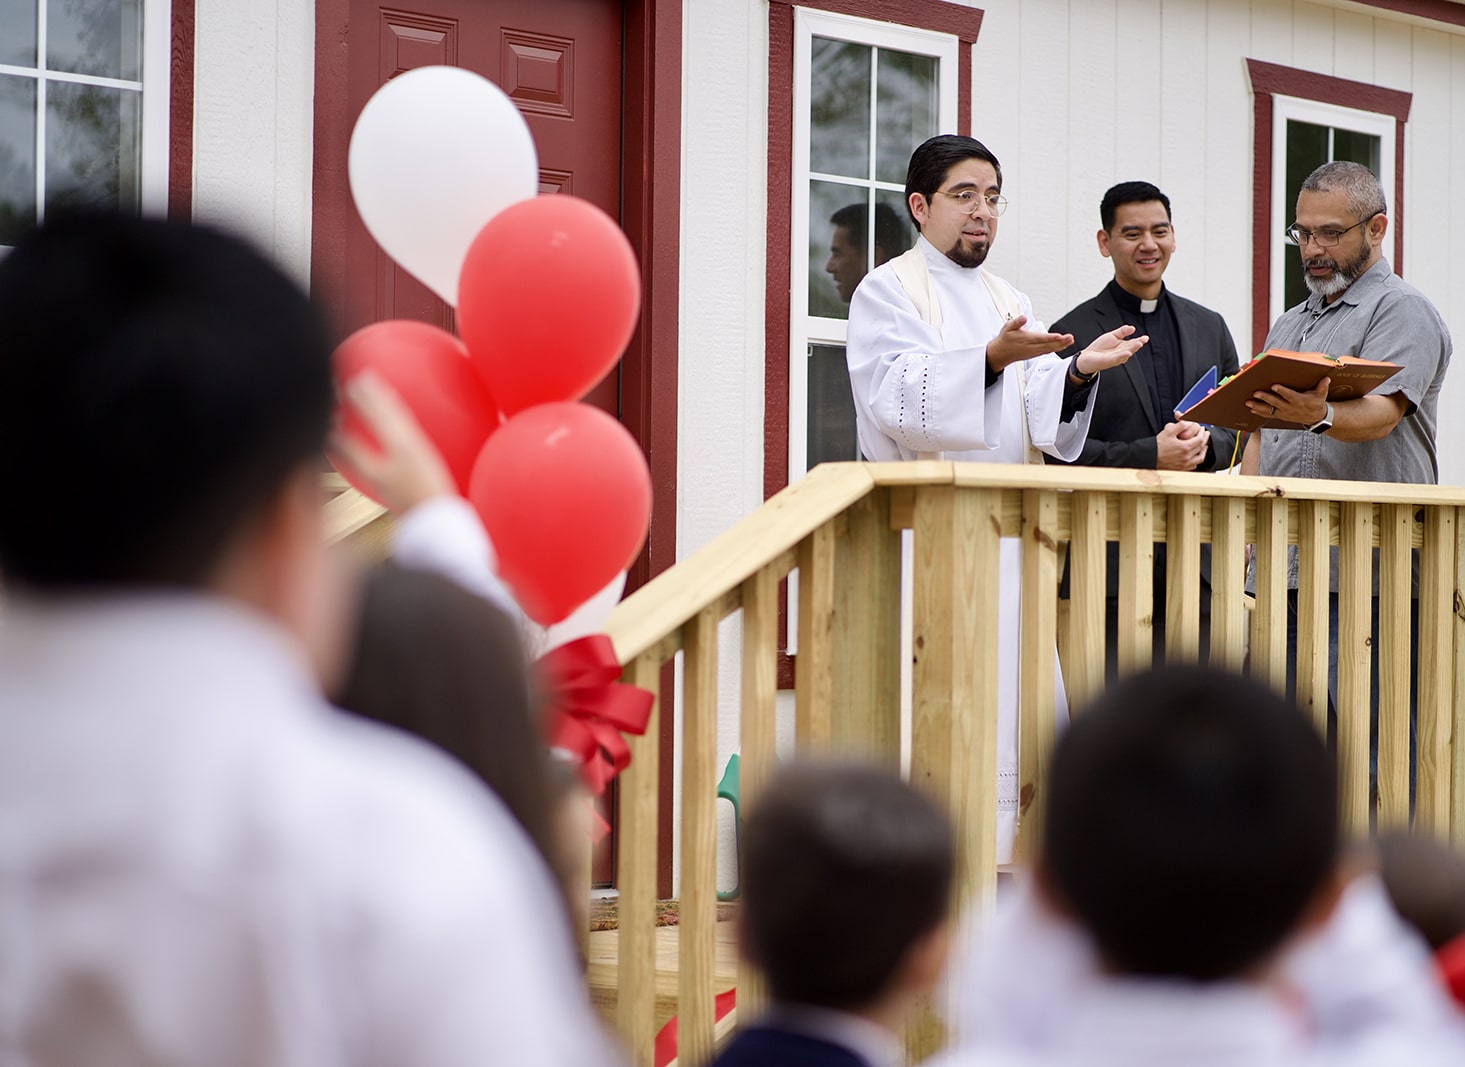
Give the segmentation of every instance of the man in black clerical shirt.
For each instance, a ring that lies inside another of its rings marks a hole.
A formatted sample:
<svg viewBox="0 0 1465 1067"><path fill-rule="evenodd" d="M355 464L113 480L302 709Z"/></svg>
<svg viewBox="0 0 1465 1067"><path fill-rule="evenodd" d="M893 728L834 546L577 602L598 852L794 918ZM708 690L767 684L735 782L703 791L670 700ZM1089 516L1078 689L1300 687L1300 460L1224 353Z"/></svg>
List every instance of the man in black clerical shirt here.
<svg viewBox="0 0 1465 1067"><path fill-rule="evenodd" d="M1123 366L1107 371L1095 402L1089 434L1076 464L1168 470L1217 470L1231 465L1236 432L1202 426L1176 418L1175 408L1193 385L1214 365L1220 378L1237 372L1237 352L1229 330L1220 314L1168 291L1162 279L1176 245L1169 198L1152 183L1133 181L1116 184L1105 193L1100 206L1102 228L1096 233L1099 252L1114 263L1114 277L1098 295L1072 309L1050 327L1053 331L1073 334L1075 352L1100 335L1126 323L1150 338L1149 344ZM1109 545L1107 646L1110 675L1114 673L1117 625L1118 545ZM1163 649L1165 548L1155 546L1154 617L1156 655ZM1201 575L1202 649L1208 644L1209 600L1209 552L1205 552Z"/></svg>

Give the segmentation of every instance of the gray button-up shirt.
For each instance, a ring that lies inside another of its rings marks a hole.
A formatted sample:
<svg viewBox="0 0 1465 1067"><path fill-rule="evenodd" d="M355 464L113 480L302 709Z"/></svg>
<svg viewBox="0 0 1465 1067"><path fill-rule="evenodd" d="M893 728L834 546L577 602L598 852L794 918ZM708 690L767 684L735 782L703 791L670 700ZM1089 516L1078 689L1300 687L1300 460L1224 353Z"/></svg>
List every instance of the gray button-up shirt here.
<svg viewBox="0 0 1465 1067"><path fill-rule="evenodd" d="M1315 294L1279 317L1268 334L1265 347L1398 363L1405 368L1369 395L1387 396L1402 393L1411 410L1384 439L1366 442L1344 442L1305 430L1261 429L1259 474L1274 476L1434 484L1438 482L1436 436L1438 399L1453 350L1449 332L1439 312L1423 294L1393 274L1386 260L1381 259L1331 304ZM1289 588L1297 585L1297 550L1289 549ZM1332 589L1336 590L1337 550L1332 550Z"/></svg>
<svg viewBox="0 0 1465 1067"><path fill-rule="evenodd" d="M1386 260L1381 259L1331 304L1314 294L1279 317L1268 334L1265 347L1399 363L1405 368L1370 395L1404 394L1412 409L1386 438L1368 442L1344 442L1303 430L1262 429L1259 471L1262 475L1433 484L1439 482L1436 447L1437 401L1453 349L1448 330L1438 311L1424 295L1393 274Z"/></svg>

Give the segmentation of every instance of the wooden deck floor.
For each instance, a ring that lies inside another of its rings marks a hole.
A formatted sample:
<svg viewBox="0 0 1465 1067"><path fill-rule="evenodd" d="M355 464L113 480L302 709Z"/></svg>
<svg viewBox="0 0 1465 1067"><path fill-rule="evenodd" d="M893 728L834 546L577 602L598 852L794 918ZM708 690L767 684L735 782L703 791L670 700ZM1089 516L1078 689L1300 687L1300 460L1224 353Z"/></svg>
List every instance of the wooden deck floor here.
<svg viewBox="0 0 1465 1067"><path fill-rule="evenodd" d="M616 982L619 930L593 931L589 934L587 975L594 1003L608 1021L614 1022L617 989ZM656 1025L658 1029L676 1013L678 973L678 926L665 926L656 928ZM717 922L714 972L716 980L715 991L719 993L737 984L737 953L733 921Z"/></svg>

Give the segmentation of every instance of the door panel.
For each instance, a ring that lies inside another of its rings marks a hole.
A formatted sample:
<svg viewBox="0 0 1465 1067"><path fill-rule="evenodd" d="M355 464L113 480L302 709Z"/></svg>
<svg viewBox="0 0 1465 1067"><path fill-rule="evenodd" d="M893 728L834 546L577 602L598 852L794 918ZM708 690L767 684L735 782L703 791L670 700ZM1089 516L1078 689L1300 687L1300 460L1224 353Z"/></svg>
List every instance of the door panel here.
<svg viewBox="0 0 1465 1067"><path fill-rule="evenodd" d="M614 0L437 0L408 9L363 0L351 0L349 30L349 112L353 121L374 91L397 74L429 64L457 65L483 75L502 87L523 113L539 152L541 192L567 192L595 203L614 218L621 219L623 6ZM348 230L343 325L348 330L389 318L414 318L453 330L453 310L379 249L352 208ZM585 399L619 416L619 367Z"/></svg>

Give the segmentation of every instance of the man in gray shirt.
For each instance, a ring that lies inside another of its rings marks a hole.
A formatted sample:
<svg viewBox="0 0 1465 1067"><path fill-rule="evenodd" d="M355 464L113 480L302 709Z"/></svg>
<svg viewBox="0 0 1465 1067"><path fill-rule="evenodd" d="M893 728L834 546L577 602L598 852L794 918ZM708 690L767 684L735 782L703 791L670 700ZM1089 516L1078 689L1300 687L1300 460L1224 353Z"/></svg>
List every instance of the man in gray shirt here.
<svg viewBox="0 0 1465 1067"><path fill-rule="evenodd" d="M1299 246L1309 298L1277 318L1266 340L1266 347L1400 363L1405 369L1365 397L1328 403L1328 379L1306 392L1280 386L1273 392L1258 392L1248 404L1253 412L1300 424L1309 430L1266 429L1248 439L1242 471L1266 475L1435 484L1439 480L1436 448L1437 402L1451 354L1451 340L1441 315L1424 295L1393 274L1381 251L1388 224L1382 184L1369 170L1357 163L1333 162L1316 169L1302 185L1290 237Z"/></svg>
<svg viewBox="0 0 1465 1067"><path fill-rule="evenodd" d="M1399 363L1404 369L1367 396L1329 403L1327 377L1310 390L1295 391L1283 386L1256 393L1247 405L1255 414L1278 417L1308 428L1297 430L1264 429L1248 438L1242 464L1243 474L1433 484L1438 482L1436 436L1438 400L1453 348L1443 317L1423 294L1393 274L1381 251L1388 225L1385 196L1378 178L1364 166L1346 161L1319 166L1302 184L1289 237L1299 248L1309 298L1277 318L1266 340L1266 347ZM1329 691L1336 703L1337 653L1337 554L1331 565ZM1295 550L1289 552L1289 689L1295 655L1297 563ZM1377 660L1371 686L1373 714L1377 717ZM1375 595L1373 609L1374 647L1378 636L1378 603Z"/></svg>

